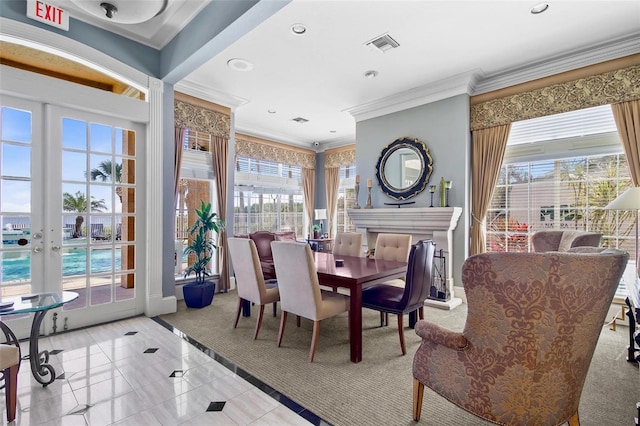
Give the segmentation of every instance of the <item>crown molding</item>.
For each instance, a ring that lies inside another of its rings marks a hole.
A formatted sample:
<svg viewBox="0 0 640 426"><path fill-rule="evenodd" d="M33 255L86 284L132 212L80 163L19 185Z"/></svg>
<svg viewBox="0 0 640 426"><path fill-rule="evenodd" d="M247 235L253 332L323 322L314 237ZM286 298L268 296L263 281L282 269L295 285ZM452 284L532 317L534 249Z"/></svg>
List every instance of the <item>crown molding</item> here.
<svg viewBox="0 0 640 426"><path fill-rule="evenodd" d="M343 110L351 114L357 122L385 115L445 99L462 94L471 94L475 88L477 79L480 72L478 69L470 72L461 74L444 79L437 82L411 89L383 98L357 106Z"/></svg>
<svg viewBox="0 0 640 426"><path fill-rule="evenodd" d="M248 103L247 99L242 98L220 91L189 81L184 81L174 85L174 90L220 105L230 108L233 112L237 108Z"/></svg>
<svg viewBox="0 0 640 426"><path fill-rule="evenodd" d="M483 76L476 86L472 96L493 91L562 73L635 54L640 53L640 32L623 38L611 40L583 50L557 56L551 59L534 63L530 63L525 66L504 70L492 75Z"/></svg>

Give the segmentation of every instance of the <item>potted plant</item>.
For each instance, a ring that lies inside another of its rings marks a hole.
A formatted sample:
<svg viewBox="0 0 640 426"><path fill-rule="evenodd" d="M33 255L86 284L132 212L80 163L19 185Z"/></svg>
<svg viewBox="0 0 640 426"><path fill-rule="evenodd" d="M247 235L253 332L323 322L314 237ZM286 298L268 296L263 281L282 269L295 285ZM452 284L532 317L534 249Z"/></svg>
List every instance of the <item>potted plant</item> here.
<svg viewBox="0 0 640 426"><path fill-rule="evenodd" d="M194 273L195 275L195 281L182 287L185 301L188 307L200 308L209 305L212 301L215 290L216 283L205 278L209 276L208 266L215 252L218 248L212 237L213 233L218 234L224 227L224 223L215 212L211 212L211 203L206 203L202 200L200 209L195 209L197 217L194 223L188 231L190 235L189 243L185 249L185 254L190 255L194 255L194 260L185 270L185 278Z"/></svg>
<svg viewBox="0 0 640 426"><path fill-rule="evenodd" d="M320 226L316 224L314 224L312 225L313 237L314 239L318 239L319 237Z"/></svg>

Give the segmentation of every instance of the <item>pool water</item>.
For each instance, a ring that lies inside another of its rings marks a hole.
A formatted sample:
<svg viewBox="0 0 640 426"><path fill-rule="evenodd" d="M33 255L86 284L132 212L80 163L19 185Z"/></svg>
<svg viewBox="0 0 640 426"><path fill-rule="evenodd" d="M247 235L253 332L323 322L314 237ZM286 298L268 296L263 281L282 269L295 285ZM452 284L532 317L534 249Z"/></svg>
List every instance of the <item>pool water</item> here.
<svg viewBox="0 0 640 426"><path fill-rule="evenodd" d="M8 256L17 252L5 253L2 260L2 282L8 282L30 280L30 253L26 251L26 256L22 257ZM120 249L111 250L107 249L103 250L92 250L90 272L93 273L108 272L121 269L121 264ZM87 274L87 250L80 249L66 251L63 255L63 276L83 275ZM115 255L115 259L111 257L113 252ZM112 267L115 260L115 268Z"/></svg>

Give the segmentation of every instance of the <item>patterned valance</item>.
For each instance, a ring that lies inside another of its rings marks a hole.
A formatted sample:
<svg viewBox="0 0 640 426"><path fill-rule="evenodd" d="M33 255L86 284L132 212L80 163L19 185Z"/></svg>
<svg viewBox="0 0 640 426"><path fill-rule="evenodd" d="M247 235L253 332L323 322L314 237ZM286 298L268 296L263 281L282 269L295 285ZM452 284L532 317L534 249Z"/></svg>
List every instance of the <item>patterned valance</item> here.
<svg viewBox="0 0 640 426"><path fill-rule="evenodd" d="M235 146L236 156L242 156L260 160L265 160L285 164L298 166L309 169L315 169L315 151L293 148L289 149L284 145L273 143L263 143L253 138L238 134L236 134Z"/></svg>
<svg viewBox="0 0 640 426"><path fill-rule="evenodd" d="M476 130L528 119L571 111L608 104L640 99L640 65L634 65L625 68L567 82L553 85L485 102L471 106L471 130Z"/></svg>
<svg viewBox="0 0 640 426"><path fill-rule="evenodd" d="M231 125L230 116L220 112L198 106L176 99L174 101L174 122L176 127L181 127L229 139Z"/></svg>
<svg viewBox="0 0 640 426"><path fill-rule="evenodd" d="M355 145L349 145L348 147L344 147L325 151L325 168L333 168L342 166L346 165L355 164L356 160L355 159Z"/></svg>

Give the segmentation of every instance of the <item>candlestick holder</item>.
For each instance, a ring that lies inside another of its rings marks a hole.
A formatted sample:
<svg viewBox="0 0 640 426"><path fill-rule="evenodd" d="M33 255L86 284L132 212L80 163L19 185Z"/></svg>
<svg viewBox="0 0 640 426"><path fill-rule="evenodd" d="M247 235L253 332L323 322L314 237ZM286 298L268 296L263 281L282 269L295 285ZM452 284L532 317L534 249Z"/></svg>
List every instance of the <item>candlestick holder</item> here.
<svg viewBox="0 0 640 426"><path fill-rule="evenodd" d="M363 208L368 209L372 209L371 196L371 187L368 187L368 192L367 203L365 207Z"/></svg>
<svg viewBox="0 0 640 426"><path fill-rule="evenodd" d="M355 205L351 208L355 209L359 209L361 208L359 205L358 201L359 187L360 187L359 183L356 183L355 186Z"/></svg>
<svg viewBox="0 0 640 426"><path fill-rule="evenodd" d="M433 197L436 190L436 186L435 185L431 185L429 188L429 191L431 195L431 200L430 207L434 207L433 202Z"/></svg>
<svg viewBox="0 0 640 426"><path fill-rule="evenodd" d="M446 192L445 197L446 202L445 207L450 207L449 204L449 190L451 189L452 185L452 181L450 180L445 182L445 188Z"/></svg>

